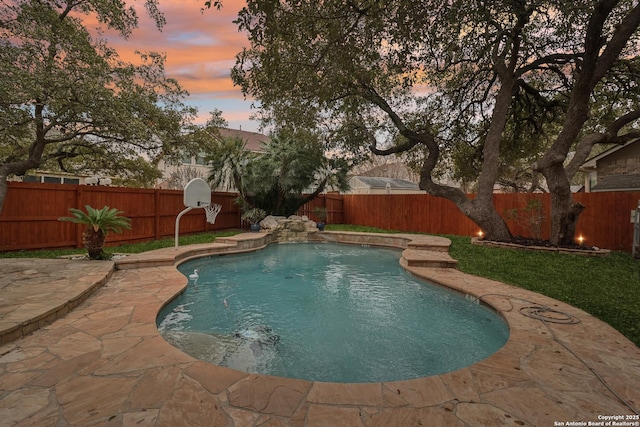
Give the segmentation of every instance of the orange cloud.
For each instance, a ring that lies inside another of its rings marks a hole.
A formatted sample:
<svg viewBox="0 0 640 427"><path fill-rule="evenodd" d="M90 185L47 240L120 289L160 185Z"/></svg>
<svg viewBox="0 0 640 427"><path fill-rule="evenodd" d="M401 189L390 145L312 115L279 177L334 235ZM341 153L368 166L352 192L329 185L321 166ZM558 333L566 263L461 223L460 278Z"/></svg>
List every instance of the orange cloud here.
<svg viewBox="0 0 640 427"><path fill-rule="evenodd" d="M223 115L231 122L231 116L239 120L241 115L246 121L251 113L249 108L251 101L241 103L243 96L239 88L233 86L230 76L230 70L235 63L235 57L248 42L245 34L238 32L237 27L232 21L236 18L239 10L246 5L244 0L224 0L222 10L207 10L200 12L205 0L160 0L160 7L166 18L166 24L160 32L155 26L155 22L147 16L141 2L134 3L139 16L139 27L127 40L110 31L106 31L104 35L110 46L116 49L124 61L137 62L135 51L153 51L166 53L166 72L168 76L176 79L190 94L188 103L199 108L199 116L208 116L208 109L212 104L223 111ZM96 27L96 21L89 16L82 19L89 29ZM225 100L235 100L234 104L229 104L230 112L226 113ZM239 111L240 105L245 105L245 111Z"/></svg>

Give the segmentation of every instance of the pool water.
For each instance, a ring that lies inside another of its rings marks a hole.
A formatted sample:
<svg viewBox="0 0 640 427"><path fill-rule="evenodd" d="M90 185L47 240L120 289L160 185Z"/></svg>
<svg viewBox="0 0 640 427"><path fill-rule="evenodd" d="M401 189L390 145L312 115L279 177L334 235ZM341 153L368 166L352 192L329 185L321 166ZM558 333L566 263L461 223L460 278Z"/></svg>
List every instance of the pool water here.
<svg viewBox="0 0 640 427"><path fill-rule="evenodd" d="M396 250L326 243L273 244L260 251L243 254L202 258L182 264L178 269L190 278L186 291L167 305L158 317L158 328L168 341L195 357L221 365L250 372L317 381L342 382L376 382L402 380L444 373L470 365L491 355L506 343L509 333L506 323L490 309L458 294L415 278L399 265L400 252Z"/></svg>

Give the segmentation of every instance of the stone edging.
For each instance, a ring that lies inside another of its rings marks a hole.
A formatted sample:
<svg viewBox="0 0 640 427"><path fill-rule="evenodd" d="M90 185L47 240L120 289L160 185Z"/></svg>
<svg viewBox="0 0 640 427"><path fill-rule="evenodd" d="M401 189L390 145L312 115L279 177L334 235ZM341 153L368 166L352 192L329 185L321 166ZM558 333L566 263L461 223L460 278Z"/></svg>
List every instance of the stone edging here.
<svg viewBox="0 0 640 427"><path fill-rule="evenodd" d="M403 258L407 260L410 265L428 267L455 267L458 263L448 255L448 250L451 244L450 240L443 237L426 235L369 233L338 231L326 231L311 234L309 241L320 242L329 242L391 247L403 250ZM176 265L193 258L213 255L238 253L260 249L271 243L277 242L276 236L269 232L258 232L256 233L244 233L228 237L218 238L214 243L206 244L192 245L176 248L166 248L129 256L115 261L118 270Z"/></svg>
<svg viewBox="0 0 640 427"><path fill-rule="evenodd" d="M584 249L574 249L557 247L535 246L530 246L504 242L490 241L484 240L477 237L472 237L471 240L472 244L483 246L501 248L535 251L553 252L589 256L608 256L611 251L607 249L594 249L590 250Z"/></svg>
<svg viewBox="0 0 640 427"><path fill-rule="evenodd" d="M16 282L22 282L30 274L35 277L30 281L42 280L46 283L67 280L71 283L53 295L40 299L34 299L30 292L44 292L40 290L34 290L37 286L18 285L15 289L5 290L4 312L0 320L0 345L4 345L23 337L61 318L84 302L100 288L109 281L115 270L114 262L104 261L47 260L58 265L63 265L58 269L50 266L42 267L39 260L22 259L30 263L31 269L23 272L16 278ZM87 268L83 275L76 276L76 270L64 268L63 264L70 262L86 262ZM55 271L55 275L51 276L45 270ZM20 274L14 271L13 275Z"/></svg>

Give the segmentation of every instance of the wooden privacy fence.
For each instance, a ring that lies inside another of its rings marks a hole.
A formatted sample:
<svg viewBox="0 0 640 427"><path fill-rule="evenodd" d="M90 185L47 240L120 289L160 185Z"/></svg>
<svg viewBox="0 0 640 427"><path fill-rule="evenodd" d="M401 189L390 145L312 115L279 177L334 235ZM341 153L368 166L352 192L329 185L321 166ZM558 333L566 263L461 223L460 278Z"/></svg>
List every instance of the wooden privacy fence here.
<svg viewBox="0 0 640 427"><path fill-rule="evenodd" d="M109 234L108 244L151 240L174 235L175 219L184 208L182 191L74 185L27 183L10 183L3 211L0 215L0 251L70 247L82 247L82 226L58 221L58 217L69 216L70 207L83 209L86 204L99 209L105 205L124 211L124 215L132 219L132 229L120 234ZM463 215L451 201L423 194L392 195L353 195L325 194L302 207L298 213L317 220L312 210L318 206L327 207L328 223L340 223L372 226L392 230L471 236L479 235L479 227ZM640 192L613 192L609 193L574 193L574 199L587 207L579 219L577 235L583 236L585 244L615 250L631 252L633 226L630 221L631 211L636 208L640 199ZM499 213L518 212L518 219L507 220L513 234L536 238L534 231L546 239L549 235L550 216L549 212L550 200L548 194L495 194L494 202ZM214 225L208 224L203 210L195 209L183 216L180 223L180 234L241 227L240 212L234 201L237 195L233 193L214 193L211 202L223 205ZM529 222L539 211L525 207L541 206L540 215L543 219L537 232Z"/></svg>
<svg viewBox="0 0 640 427"><path fill-rule="evenodd" d="M325 207L327 210L327 223L340 224L345 223L344 218L343 195L331 193L327 194L323 194L317 197L317 198L306 204L298 210L297 214L301 216L305 215L316 222L319 220L314 213L314 209L318 207Z"/></svg>
<svg viewBox="0 0 640 427"><path fill-rule="evenodd" d="M0 251L72 247L82 247L83 226L59 221L59 217L70 216L69 208L77 208L85 211L85 204L99 209L106 205L123 211L123 215L131 219L132 230L126 230L121 234L109 233L107 241L107 245L153 240L174 235L176 217L185 208L183 202L183 192L178 190L136 189L117 187L29 183L10 183L0 220ZM240 215L238 207L234 202L238 194L233 193L219 193L213 192L211 202L221 204L222 208L213 225L206 222L205 212L201 209L195 209L182 216L180 223L180 233L183 234L240 227Z"/></svg>
<svg viewBox="0 0 640 427"><path fill-rule="evenodd" d="M481 230L478 226L461 213L457 207L449 200L424 194L410 194L406 195L344 195L344 222L348 224L356 224L377 227L384 229L469 236L477 236ZM609 249L631 252L633 233L633 225L630 220L632 210L636 208L640 199L640 192L607 192L603 193L578 193L573 195L574 199L587 207L579 218L576 235L584 237L584 244ZM547 240L550 230L550 194L526 193L494 194L494 203L498 212L503 214L509 211L518 213L518 219L506 220L513 235L533 237L532 227L527 220L538 211L527 210L531 200L537 201L541 207L540 237Z"/></svg>

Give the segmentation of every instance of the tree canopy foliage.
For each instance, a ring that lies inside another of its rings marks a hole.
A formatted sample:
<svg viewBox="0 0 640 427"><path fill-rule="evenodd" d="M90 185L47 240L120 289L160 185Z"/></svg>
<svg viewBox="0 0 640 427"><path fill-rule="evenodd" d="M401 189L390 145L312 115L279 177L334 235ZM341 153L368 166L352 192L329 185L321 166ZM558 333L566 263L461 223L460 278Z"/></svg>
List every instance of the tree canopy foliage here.
<svg viewBox="0 0 640 427"><path fill-rule="evenodd" d="M265 144L262 152L251 152L246 150L244 142L239 138L222 138L211 146L209 154L206 159L211 166L212 172L209 179L213 186L239 191L239 202L243 209L256 208L262 209L269 214L287 216L294 214L300 207L326 190L344 190L348 189L347 176L349 169L348 162L340 158L330 158L325 155L323 146L317 136L309 132L281 130L278 134L272 135L269 143Z"/></svg>
<svg viewBox="0 0 640 427"><path fill-rule="evenodd" d="M552 196L552 243L561 244L572 243L576 223L582 208L571 197L569 181L596 143L620 143L638 135L633 123L640 117L638 83L638 26L640 22L640 5L631 0L581 0L570 2L556 0L442 1L379 0L274 2L266 0L248 0L237 21L239 28L248 34L251 45L239 54L232 75L245 93L259 99L265 119L281 125L329 131L334 145L356 159L372 153L386 155L409 151L422 160L420 186L431 194L450 199L491 238L505 240L512 238L507 225L492 205L493 193L497 180L513 172L513 165L529 164L530 173L542 173ZM471 199L461 189L434 182L433 173L442 162L454 168L459 177L476 180L477 195Z"/></svg>
<svg viewBox="0 0 640 427"><path fill-rule="evenodd" d="M6 178L10 175L24 175L29 169L44 168L82 174L114 175L139 185L152 183L158 174L155 163L161 159L168 161L180 155L180 150L204 143L204 135L198 132L184 135L197 111L181 103L187 92L174 80L166 76L164 67L165 55L154 52L139 52L139 60L136 64L124 62L104 39L89 32L82 21L93 18L103 29L111 28L125 38L136 28L138 20L135 9L118 0L42 1L14 0L0 5L0 212L6 195ZM160 29L166 20L159 10L157 0L145 0L146 9Z"/></svg>

